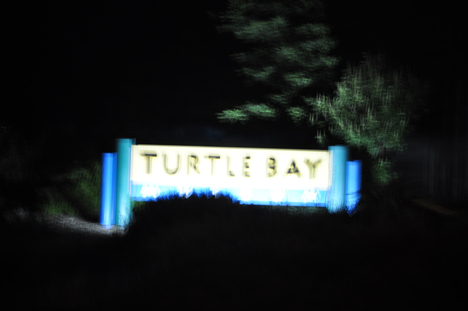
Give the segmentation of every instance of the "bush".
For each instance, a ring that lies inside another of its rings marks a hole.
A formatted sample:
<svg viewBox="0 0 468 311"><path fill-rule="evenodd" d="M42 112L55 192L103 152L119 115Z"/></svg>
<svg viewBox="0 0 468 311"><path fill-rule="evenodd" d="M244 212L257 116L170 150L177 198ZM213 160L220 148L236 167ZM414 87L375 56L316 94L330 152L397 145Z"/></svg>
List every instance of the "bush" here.
<svg viewBox="0 0 468 311"><path fill-rule="evenodd" d="M372 56L366 55L365 59L359 66L349 66L340 81L336 85L335 95L332 97L320 95L315 98L308 98L307 102L320 114L327 120L331 134L344 140L347 145L365 150L373 159L373 182L380 186L386 186L398 178L393 169L393 158L405 149L405 138L413 129L413 122L419 119L425 109L424 101L427 89L426 84L415 78L409 73L402 70L392 70L387 65L382 55ZM319 126L326 122L318 122Z"/></svg>
<svg viewBox="0 0 468 311"><path fill-rule="evenodd" d="M45 188L39 189L39 192L44 199L45 203L43 204L42 209L46 214L55 214L78 215L96 222L99 216L100 200L101 174L101 166L99 162L84 162L75 164L76 168L67 173L51 177L51 185Z"/></svg>

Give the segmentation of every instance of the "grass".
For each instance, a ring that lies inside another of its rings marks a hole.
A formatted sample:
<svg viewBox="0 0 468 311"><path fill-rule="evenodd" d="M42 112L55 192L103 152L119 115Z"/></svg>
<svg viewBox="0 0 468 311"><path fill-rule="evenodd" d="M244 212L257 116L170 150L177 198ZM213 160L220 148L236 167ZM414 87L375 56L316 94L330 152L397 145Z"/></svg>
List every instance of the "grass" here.
<svg viewBox="0 0 468 311"><path fill-rule="evenodd" d="M289 209L234 204L227 198L209 198L203 197L146 203L134 212L134 219L124 236L96 237L56 231L35 225L32 219L24 226L2 224L3 259L9 273L2 279L11 291L6 296L15 301L18 308L77 309L111 309L145 308L171 310L231 310L264 308L286 310L314 309L323 310L418 309L435 306L439 309L453 310L467 305L464 296L467 288L466 277L466 219L460 219L435 231L416 210L409 210L401 219L376 214L364 209L350 218L346 213L331 214L319 210L302 214Z"/></svg>

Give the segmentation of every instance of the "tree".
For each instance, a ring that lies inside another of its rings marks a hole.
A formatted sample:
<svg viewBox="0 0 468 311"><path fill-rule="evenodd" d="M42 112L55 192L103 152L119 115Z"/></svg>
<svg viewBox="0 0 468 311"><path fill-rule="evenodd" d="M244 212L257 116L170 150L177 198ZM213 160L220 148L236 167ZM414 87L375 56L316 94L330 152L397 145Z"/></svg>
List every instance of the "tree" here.
<svg viewBox="0 0 468 311"><path fill-rule="evenodd" d="M404 149L404 138L412 129L410 121L418 117L419 109L423 106L426 89L424 84L407 72L401 70L390 70L386 64L383 55L372 56L366 55L364 61L358 66L348 66L340 82L336 83L336 89L334 97L320 95L313 98L306 98L305 101L315 109L316 113L323 115L329 127L331 134L342 138L348 145L360 148L364 148L374 161L373 166L373 174L374 180L384 187L397 177L392 170L392 156Z"/></svg>
<svg viewBox="0 0 468 311"><path fill-rule="evenodd" d="M330 84L334 68L339 60L329 54L335 46L335 41L329 36L329 29L324 23L324 10L322 4L319 0L229 0L228 9L221 17L222 25L218 27L218 31L231 33L245 44L247 51L233 55L235 59L241 66L240 72L250 84L258 87L264 94L262 102L248 101L243 105L218 114L218 118L223 121L246 121L253 116L268 119L273 119L285 112L295 121L299 121L306 114L308 107L303 100L303 96L312 92L319 90L323 91L323 87Z"/></svg>

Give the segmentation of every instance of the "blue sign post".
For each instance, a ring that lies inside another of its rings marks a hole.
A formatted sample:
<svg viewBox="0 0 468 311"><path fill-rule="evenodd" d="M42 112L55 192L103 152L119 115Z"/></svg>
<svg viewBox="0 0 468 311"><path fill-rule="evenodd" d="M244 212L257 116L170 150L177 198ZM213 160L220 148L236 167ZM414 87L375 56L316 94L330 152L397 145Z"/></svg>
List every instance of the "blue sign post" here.
<svg viewBox="0 0 468 311"><path fill-rule="evenodd" d="M361 187L361 161L357 160L353 161L347 161L346 172L346 205L347 211L350 215L354 214L355 209L361 197L360 193Z"/></svg>
<svg viewBox="0 0 468 311"><path fill-rule="evenodd" d="M329 192L329 198L327 208L332 212L337 212L345 207L346 199L346 180L347 148L344 146L330 146L329 149L331 153L332 164L331 173L332 177L332 181L331 188Z"/></svg>
<svg viewBox="0 0 468 311"><path fill-rule="evenodd" d="M114 213L115 209L116 177L117 153L104 153L102 157L102 167L101 190L100 220L100 224L105 227L109 227L115 224L115 217Z"/></svg>
<svg viewBox="0 0 468 311"><path fill-rule="evenodd" d="M116 188L115 215L115 224L124 227L128 225L131 218L131 195L130 188L131 190L130 179L131 151L131 146L135 141L131 139L117 139L117 173L116 177L117 181Z"/></svg>

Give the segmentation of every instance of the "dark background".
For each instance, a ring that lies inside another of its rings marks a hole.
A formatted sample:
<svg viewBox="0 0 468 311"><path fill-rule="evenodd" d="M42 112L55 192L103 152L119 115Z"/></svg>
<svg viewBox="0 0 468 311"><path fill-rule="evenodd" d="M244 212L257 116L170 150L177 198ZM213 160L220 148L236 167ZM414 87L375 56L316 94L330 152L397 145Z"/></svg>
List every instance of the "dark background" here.
<svg viewBox="0 0 468 311"><path fill-rule="evenodd" d="M96 294L103 307L118 310L150 302L165 309L184 309L186 301L209 310L252 306L297 309L310 305L322 309L396 309L402 306L417 309L439 306L442 311L466 305L466 212L457 219L441 220L420 209L413 214L403 213L408 206L402 204L395 221L385 215L374 222L372 214L358 213L354 216L319 214L306 217L212 201L208 198L196 199L157 201L158 207L141 210L140 218L122 240L102 238L36 225L36 221L20 221L11 226L0 216L0 234L3 252L0 260L7 269L0 279L0 285L17 308L44 306L91 310ZM31 1L2 3L4 28L2 39L4 95L0 108L0 210L14 207L10 198L21 199L18 206L33 206L35 190L41 188L74 189L76 183L59 187L52 177L80 166L79 160L99 161L101 152L115 152L115 138L136 138L137 143L316 149L314 130L282 123L250 122L245 125L219 124L214 114L242 103L256 92L245 88L229 55L241 50L242 46L232 36L217 34L215 21L207 12L224 11L227 1L66 1ZM366 1L324 0L332 33L340 44L335 53L341 58L340 71L349 62L360 62L363 52L383 52L391 64L408 68L431 85L427 114L417 125L417 130L408 140L408 149L399 159L398 166L403 174L402 181L412 181L420 194L445 203L443 207L468 206L468 127L466 59L466 11L459 1L428 2L396 0L388 2L376 1L370 6Z"/></svg>
<svg viewBox="0 0 468 311"><path fill-rule="evenodd" d="M3 43L7 95L1 106L0 122L4 133L21 132L22 139L36 140L43 136L55 151L69 154L88 144L92 156L113 151L115 138L134 137L140 143L235 146L252 146L286 148L316 148L311 129L295 128L289 124L250 122L246 126L219 124L214 114L242 103L256 90L245 88L241 77L236 74L237 65L229 56L242 49L241 44L228 34L217 34L218 21L212 16L226 8L226 1L108 1L18 1L4 7L5 23ZM419 181L424 192L435 196L440 183L448 188L444 193L466 198L468 169L466 162L468 145L466 55L466 25L460 0L433 4L399 0L388 3L376 2L332 0L324 1L332 34L339 44L335 52L341 59L340 70L348 63L361 61L363 52L384 53L392 66L409 68L416 76L429 82L432 91L428 99L429 112L418 124L418 130L409 140L409 149L401 161L404 168L413 170L409 174ZM457 179L455 186L446 186Z"/></svg>

